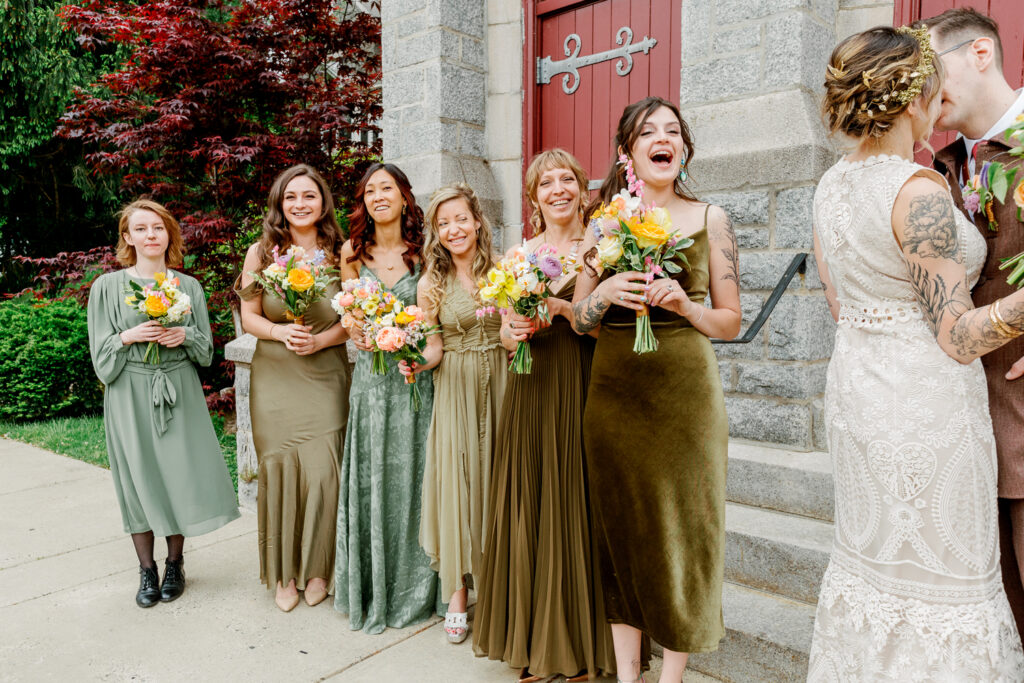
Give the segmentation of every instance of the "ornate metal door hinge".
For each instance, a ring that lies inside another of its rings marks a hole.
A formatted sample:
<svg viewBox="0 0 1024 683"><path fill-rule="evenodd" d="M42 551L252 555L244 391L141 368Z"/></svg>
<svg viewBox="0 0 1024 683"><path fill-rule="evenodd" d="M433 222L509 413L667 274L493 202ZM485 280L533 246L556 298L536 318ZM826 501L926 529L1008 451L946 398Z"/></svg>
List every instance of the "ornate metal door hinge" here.
<svg viewBox="0 0 1024 683"><path fill-rule="evenodd" d="M579 57L583 39L578 34L572 33L564 40L564 50L567 60L553 61L550 56L537 58L536 73L536 81L537 85L550 83L552 77L564 73L562 88L565 93L571 95L576 91L580 83L579 68L614 59L618 59L615 72L620 76L625 76L632 70L633 64L632 54L641 51L646 54L657 44L657 40L646 36L638 43L632 44L633 32L627 25L617 30L616 44L623 46L584 57ZM575 47L571 49L569 43L575 43Z"/></svg>

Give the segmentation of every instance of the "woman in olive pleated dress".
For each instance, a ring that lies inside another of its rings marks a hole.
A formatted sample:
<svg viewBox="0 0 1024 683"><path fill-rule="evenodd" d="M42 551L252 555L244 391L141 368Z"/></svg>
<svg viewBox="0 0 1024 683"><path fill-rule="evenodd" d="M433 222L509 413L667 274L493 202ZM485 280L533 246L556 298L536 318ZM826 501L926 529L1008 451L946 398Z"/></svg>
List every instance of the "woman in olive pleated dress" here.
<svg viewBox="0 0 1024 683"><path fill-rule="evenodd" d="M236 292L241 297L242 328L258 339L252 362L250 400L254 443L258 464L258 539L262 582L275 590L275 604L288 613L298 604L300 589L308 605L315 606L333 592L335 549L335 523L340 465L348 405L349 371L344 343L348 336L330 305L330 299L340 288L333 282L322 299L310 305L301 322L289 320L283 300L264 290L251 275L269 266L275 245L282 253L295 244L310 254L322 249L328 263L338 266L343 238L336 220L332 196L323 178L312 168L301 163L282 172L271 186L261 239L248 250Z"/></svg>
<svg viewBox="0 0 1024 683"><path fill-rule="evenodd" d="M348 615L350 628L374 634L430 619L440 606L437 576L418 542L426 442L433 406L433 387L430 371L420 377L421 410L412 410L409 388L387 353L387 375L372 374L372 348L359 333L352 339L360 351L353 376L338 513L335 609ZM350 238L343 247L342 278L371 277L406 306L414 305L421 272L421 250L423 243L423 215L406 174L391 163L374 163L367 169L357 187L349 220Z"/></svg>
<svg viewBox="0 0 1024 683"><path fill-rule="evenodd" d="M125 531L131 535L140 564L140 585L135 600L141 608L176 599L186 589L183 562L184 537L208 533L239 517L236 498L210 418L195 365L210 366L213 354L213 344L203 289L195 279L171 269L182 266L182 239L178 223L162 205L145 199L129 204L120 214L117 256L124 269L100 276L92 285L88 305L88 328L91 359L104 388L104 421L109 462ZM181 323L165 328L125 302L132 282L153 286L162 277L178 278L179 290L190 297L191 311ZM159 582L153 553L155 535L164 536L168 547L163 583ZM154 364L144 361L149 343L159 344L159 361Z"/></svg>
<svg viewBox="0 0 1024 683"><path fill-rule="evenodd" d="M441 324L440 334L429 337L424 366L401 364L403 374L419 373L434 367L434 410L427 442L419 540L441 580L441 597L450 599L444 625L448 641L458 644L467 638L467 583L478 574L485 540L485 524L491 463L497 431L497 420L507 381L507 355L499 340L500 317L476 315L480 303L477 283L494 264L491 228L472 189L461 183L436 190L427 211L424 252L425 270L417 289L417 300L430 324Z"/></svg>
<svg viewBox="0 0 1024 683"><path fill-rule="evenodd" d="M684 252L689 265L672 277L657 278L649 285L637 271L599 276L594 267L597 238L589 229L584 245L586 265L578 277L573 306L574 327L581 334L599 328L583 425L595 539L599 555L606 610L612 626L618 676L623 682L642 680L640 653L645 636L665 647L661 683L681 682L689 653L715 650L724 634L721 606L724 554L724 504L728 427L717 362L708 337L729 339L739 333L741 319L736 241L725 211L698 201L685 187L686 167L693 155L692 137L675 104L654 96L625 107L615 137L616 156L626 153L638 178L645 183L643 201L668 210L674 231L694 241ZM636 313L648 306L659 348L641 356L633 351ZM625 165L615 165L601 186L600 199L606 202L627 185ZM702 303L710 292L711 308Z"/></svg>
<svg viewBox="0 0 1024 683"><path fill-rule="evenodd" d="M564 277L551 283L552 296L546 299L552 323L511 314L504 319L501 341L510 352L520 340L529 340L533 359L532 374L511 374L502 409L492 474L486 544L478 586L473 641L476 654L505 661L520 671L520 681L537 681L559 673L577 682L599 672L614 673L615 667L610 628L606 620L591 535L586 471L581 430L594 343L592 335L577 336L569 321L584 233L583 207L589 182L578 160L562 149L553 149L535 156L526 173L526 191L531 206L534 237L525 244L529 252L548 244L573 267Z"/></svg>

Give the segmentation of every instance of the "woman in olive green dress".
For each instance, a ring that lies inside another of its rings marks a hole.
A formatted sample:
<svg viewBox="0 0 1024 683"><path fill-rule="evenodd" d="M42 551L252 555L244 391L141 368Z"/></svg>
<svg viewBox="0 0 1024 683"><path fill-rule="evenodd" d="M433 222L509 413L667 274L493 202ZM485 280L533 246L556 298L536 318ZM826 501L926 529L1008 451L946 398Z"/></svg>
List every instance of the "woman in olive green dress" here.
<svg viewBox="0 0 1024 683"><path fill-rule="evenodd" d="M301 321L289 319L282 299L262 289L251 275L269 266L275 245L283 252L293 244L312 254L321 249L329 264L338 265L343 237L336 221L332 197L324 179L312 168L301 163L282 172L271 187L261 240L248 249L237 292L241 299L242 327L258 339L252 362L250 400L254 442L258 463L258 538L262 581L270 588L276 588L275 602L282 611L291 611L299 602L298 590L312 607L333 591L334 543L339 468L346 421L349 380L347 358L343 342L348 338L329 300L340 288L334 282L323 298L311 305Z"/></svg>
<svg viewBox="0 0 1024 683"><path fill-rule="evenodd" d="M441 324L441 334L428 337L424 366L402 364L403 374L408 375L437 367L434 373L434 411L427 443L419 539L441 581L441 597L450 599L445 628L449 642L462 643L468 634L466 578L477 575L485 539L484 524L492 454L495 442L498 415L508 376L506 354L499 341L500 318L476 315L479 305L477 283L494 264L491 228L472 189L460 183L436 191L426 214L425 273L418 286L417 299L430 324Z"/></svg>
<svg viewBox="0 0 1024 683"><path fill-rule="evenodd" d="M125 269L100 276L92 285L88 306L88 328L91 357L96 373L104 385L104 421L109 462L125 531L131 534L140 564L140 586L135 599L141 608L176 599L184 590L183 552L184 538L210 532L239 517L236 498L207 409L195 365L208 366L212 360L213 345L203 290L195 279L173 270L182 263L182 239L178 223L162 205L140 199L121 211L117 257ZM154 286L157 276L179 279L179 290L190 297L191 311L181 323L165 328L125 302L131 283ZM153 554L155 534L166 537L167 557L163 582L160 586ZM159 344L159 361L154 364L143 361L150 343Z"/></svg>
<svg viewBox="0 0 1024 683"><path fill-rule="evenodd" d="M433 401L433 386L429 372L420 378L421 408L414 412L410 400L410 390L388 353L386 375L373 375L371 347L361 334L352 339L360 351L354 370L337 516L337 546L335 609L348 615L351 629L378 635L388 627L401 628L430 618L438 608L437 576L417 541L426 443ZM423 216L406 175L394 164L376 162L368 168L357 187L349 220L350 238L343 247L342 278L372 277L405 305L414 305L420 273L420 251L423 241Z"/></svg>
<svg viewBox="0 0 1024 683"><path fill-rule="evenodd" d="M682 183L694 149L689 131L675 104L652 96L626 107L615 137L616 155L627 154L637 177L645 183L643 201L668 210L674 231L694 241L684 252L689 266L676 276L657 278L649 286L640 272L597 275L591 257L598 238L589 230L585 241L586 265L578 277L573 306L574 328L586 333L600 326L583 425L594 528L608 617L612 624L618 676L624 682L640 680L642 636L648 636L665 647L661 683L681 682L689 652L713 651L724 634L721 605L724 553L724 496L728 438L728 425L716 359L708 337L731 338L738 334L741 321L736 243L729 219L721 209L698 202ZM636 313L649 305L652 327L660 348L640 356L632 351ZM606 202L627 185L624 165L615 165L604 182L599 197ZM710 291L712 307L702 304Z"/></svg>
<svg viewBox="0 0 1024 683"><path fill-rule="evenodd" d="M533 358L532 374L511 374L501 415L491 483L486 545L478 587L473 640L476 654L504 660L521 671L520 681L536 681L558 673L574 681L615 671L611 632L606 620L591 533L587 480L581 430L594 343L593 337L576 335L570 324L571 306L577 276L574 270L551 284L552 296L546 299L552 323L508 314L502 328L502 341L511 352L518 341L529 339ZM570 264L578 262L584 234L583 205L588 180L579 162L565 150L555 149L537 154L526 172L526 190L533 212L534 237L525 244L530 252L550 244Z"/></svg>

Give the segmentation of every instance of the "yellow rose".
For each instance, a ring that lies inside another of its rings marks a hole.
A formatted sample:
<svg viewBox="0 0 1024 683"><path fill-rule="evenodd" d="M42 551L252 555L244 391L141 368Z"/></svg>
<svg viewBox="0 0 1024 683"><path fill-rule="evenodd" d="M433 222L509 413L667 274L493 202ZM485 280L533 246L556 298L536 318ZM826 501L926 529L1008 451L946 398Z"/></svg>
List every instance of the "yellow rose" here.
<svg viewBox="0 0 1024 683"><path fill-rule="evenodd" d="M166 277L165 273L161 272L158 272L153 275L155 281L158 286L162 285Z"/></svg>
<svg viewBox="0 0 1024 683"><path fill-rule="evenodd" d="M1024 180L1022 180L1015 189L1014 194L1014 201L1018 208L1024 209Z"/></svg>
<svg viewBox="0 0 1024 683"><path fill-rule="evenodd" d="M618 261L623 255L623 250L621 244L617 238L609 236L601 239L597 245L597 254L600 261L603 265L612 265Z"/></svg>
<svg viewBox="0 0 1024 683"><path fill-rule="evenodd" d="M672 223L670 214L664 207L655 207L649 211L645 218L648 218L661 227L667 230L671 228Z"/></svg>
<svg viewBox="0 0 1024 683"><path fill-rule="evenodd" d="M395 318L395 322L400 325L405 325L415 321L416 317L412 315L403 310L396 314Z"/></svg>
<svg viewBox="0 0 1024 683"><path fill-rule="evenodd" d="M668 241L671 232L649 219L642 221L630 221L629 226L631 232L636 237L638 246L643 249L648 247L661 245Z"/></svg>
<svg viewBox="0 0 1024 683"><path fill-rule="evenodd" d="M163 298L157 295L150 295L146 298L144 306L146 313L151 317L160 317L167 313L168 308Z"/></svg>
<svg viewBox="0 0 1024 683"><path fill-rule="evenodd" d="M308 271L296 268L288 272L287 280L291 289L298 292L304 292L310 289L315 283L314 279Z"/></svg>

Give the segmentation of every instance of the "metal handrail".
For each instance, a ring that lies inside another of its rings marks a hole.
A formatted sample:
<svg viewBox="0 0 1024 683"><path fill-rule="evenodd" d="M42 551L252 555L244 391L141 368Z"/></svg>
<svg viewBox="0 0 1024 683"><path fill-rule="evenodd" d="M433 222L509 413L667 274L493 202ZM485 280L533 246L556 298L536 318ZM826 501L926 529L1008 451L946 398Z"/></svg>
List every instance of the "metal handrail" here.
<svg viewBox="0 0 1024 683"><path fill-rule="evenodd" d="M751 342L760 331L784 293L790 282L797 273L804 274L806 270L807 253L800 253L795 255L781 278L764 304L758 315L745 333L741 336L730 340L716 339L710 339L713 344L745 344Z"/></svg>

